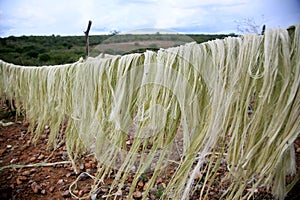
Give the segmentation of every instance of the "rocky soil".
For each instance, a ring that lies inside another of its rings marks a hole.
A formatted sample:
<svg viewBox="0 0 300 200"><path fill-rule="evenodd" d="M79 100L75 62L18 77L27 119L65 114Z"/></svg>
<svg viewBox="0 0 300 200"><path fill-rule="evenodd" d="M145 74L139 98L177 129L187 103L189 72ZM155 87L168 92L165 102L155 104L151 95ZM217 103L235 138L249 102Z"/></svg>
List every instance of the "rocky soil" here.
<svg viewBox="0 0 300 200"><path fill-rule="evenodd" d="M0 200L10 199L17 200L28 200L47 199L51 200L64 199L73 199L69 191L70 186L80 175L75 173L69 160L64 143L61 143L53 149L48 149L47 145L49 130L47 127L39 140L35 144L31 142L31 134L27 131L28 125L21 117L16 120L12 113L3 104L0 108L0 168L9 165L16 165L12 168L6 168L0 171ZM78 181L77 188L72 187L73 194L79 197L83 197L89 193L93 180L84 173ZM97 168L97 164L92 155L88 155L80 159L78 165L79 172L87 172L92 175L95 175ZM149 199L159 199L163 191L164 186L168 181L168 177L175 171L169 170L165 176L160 178L156 182L155 187L148 196ZM212 190L209 194L209 199L219 199L221 195L224 191L223 184L217 182L212 186ZM143 194L143 189L147 182L148 177L142 177L137 186L133 198L140 199ZM256 191L254 199L274 199L272 195L266 189L262 188ZM109 189L109 184L114 179L114 174L105 180L107 188L103 187L98 192L97 199L103 199ZM300 181L296 185L286 198L286 200L293 199L300 199ZM297 157L297 166L299 172L300 168L300 136L294 143ZM117 194L117 199L122 199L126 197L126 187L123 194ZM126 183L128 189L134 177L130 177ZM193 199L201 199L196 195L200 193L196 191L194 195L190 197ZM222 177L222 169L221 167L218 176ZM201 180L195 183L201 185Z"/></svg>

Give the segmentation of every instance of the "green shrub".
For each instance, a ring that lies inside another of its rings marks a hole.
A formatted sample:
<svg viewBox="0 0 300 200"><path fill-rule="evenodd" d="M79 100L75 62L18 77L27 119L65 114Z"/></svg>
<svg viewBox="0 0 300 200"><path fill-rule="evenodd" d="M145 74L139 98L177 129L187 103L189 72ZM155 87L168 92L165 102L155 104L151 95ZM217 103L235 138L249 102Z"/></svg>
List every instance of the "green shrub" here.
<svg viewBox="0 0 300 200"><path fill-rule="evenodd" d="M26 55L32 58L37 58L39 54L40 53L34 50L32 50L28 52L27 51Z"/></svg>
<svg viewBox="0 0 300 200"><path fill-rule="evenodd" d="M158 48L157 44L150 44L149 46L150 48L154 48L154 49Z"/></svg>
<svg viewBox="0 0 300 200"><path fill-rule="evenodd" d="M42 62L48 62L50 60L50 56L46 53L41 54L39 56L39 60Z"/></svg>

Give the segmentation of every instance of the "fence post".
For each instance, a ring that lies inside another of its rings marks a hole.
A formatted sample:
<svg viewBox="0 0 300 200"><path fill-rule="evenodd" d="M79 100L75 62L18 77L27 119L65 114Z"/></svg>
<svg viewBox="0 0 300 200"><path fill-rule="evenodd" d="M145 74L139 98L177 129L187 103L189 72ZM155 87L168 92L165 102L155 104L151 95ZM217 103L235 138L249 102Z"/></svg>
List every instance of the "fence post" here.
<svg viewBox="0 0 300 200"><path fill-rule="evenodd" d="M261 33L261 35L264 35L266 27L266 25L263 25Z"/></svg>
<svg viewBox="0 0 300 200"><path fill-rule="evenodd" d="M93 21L89 20L87 29L88 30L84 31L86 40L86 58L90 57L89 56L89 33L91 26L92 22Z"/></svg>

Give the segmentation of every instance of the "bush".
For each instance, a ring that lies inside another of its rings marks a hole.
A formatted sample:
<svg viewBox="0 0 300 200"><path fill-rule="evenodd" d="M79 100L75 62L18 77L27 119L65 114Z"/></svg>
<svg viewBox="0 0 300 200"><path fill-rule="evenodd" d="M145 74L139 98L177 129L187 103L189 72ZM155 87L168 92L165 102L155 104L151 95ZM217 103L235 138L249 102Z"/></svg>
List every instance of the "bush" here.
<svg viewBox="0 0 300 200"><path fill-rule="evenodd" d="M39 60L42 62L46 62L50 60L50 56L46 53L41 54L39 56Z"/></svg>
<svg viewBox="0 0 300 200"><path fill-rule="evenodd" d="M32 58L37 58L39 54L40 53L34 50L32 50L27 53L25 54L28 56Z"/></svg>
<svg viewBox="0 0 300 200"><path fill-rule="evenodd" d="M157 44L150 44L149 47L151 48L155 48L153 49L158 48Z"/></svg>

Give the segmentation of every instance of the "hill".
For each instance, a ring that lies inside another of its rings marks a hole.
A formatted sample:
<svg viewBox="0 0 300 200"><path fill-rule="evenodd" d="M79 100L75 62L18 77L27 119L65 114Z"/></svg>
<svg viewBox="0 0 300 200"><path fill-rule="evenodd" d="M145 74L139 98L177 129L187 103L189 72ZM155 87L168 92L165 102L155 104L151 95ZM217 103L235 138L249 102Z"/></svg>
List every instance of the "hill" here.
<svg viewBox="0 0 300 200"><path fill-rule="evenodd" d="M25 66L37 66L62 64L75 62L81 57L85 57L85 36L65 36L53 35L51 36L26 36L16 37L12 36L5 38L0 38L0 59L1 59L7 62ZM161 34L157 33L155 34L130 34L108 35L94 35L89 37L90 51L91 56L96 56L101 53L116 54L124 54L136 52L142 52L147 49L156 50L160 48L166 48L180 45L189 42L195 41L199 43L205 42L211 40L224 38L228 36L237 36L233 34L227 35L213 35L195 34L191 35L171 34Z"/></svg>

